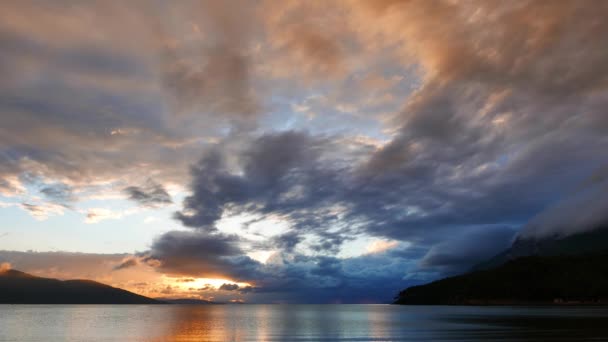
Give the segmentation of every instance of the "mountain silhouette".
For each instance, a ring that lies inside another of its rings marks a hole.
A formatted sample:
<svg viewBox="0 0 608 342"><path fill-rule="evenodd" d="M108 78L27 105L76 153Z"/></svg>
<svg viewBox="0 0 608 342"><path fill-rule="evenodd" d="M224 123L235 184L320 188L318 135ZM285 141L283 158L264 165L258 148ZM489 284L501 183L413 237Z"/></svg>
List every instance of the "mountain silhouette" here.
<svg viewBox="0 0 608 342"><path fill-rule="evenodd" d="M462 275L446 278L424 285L410 287L400 292L396 299L395 304L452 305L477 305L578 304L599 304L606 305L608 301L608 253L604 252L599 254L521 257L510 261L495 269L475 271Z"/></svg>
<svg viewBox="0 0 608 342"><path fill-rule="evenodd" d="M467 274L446 278L423 285L410 287L400 292L395 300L395 304L427 304L431 305L458 304L468 305L495 304L608 304L608 227L600 227L594 230L566 236L552 236L541 238L517 238L511 247L488 260L477 265Z"/></svg>
<svg viewBox="0 0 608 342"><path fill-rule="evenodd" d="M61 280L34 276L17 270L10 269L0 272L0 304L163 304L163 302L90 280Z"/></svg>

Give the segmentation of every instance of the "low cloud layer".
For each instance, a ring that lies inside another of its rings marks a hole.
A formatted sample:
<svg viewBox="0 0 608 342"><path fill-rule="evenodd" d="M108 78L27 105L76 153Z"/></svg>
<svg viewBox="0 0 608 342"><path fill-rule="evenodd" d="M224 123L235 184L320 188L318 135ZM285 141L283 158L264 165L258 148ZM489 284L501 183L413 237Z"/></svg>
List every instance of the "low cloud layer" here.
<svg viewBox="0 0 608 342"><path fill-rule="evenodd" d="M605 168L598 171L571 194L566 195L564 199L560 200L530 220L519 232L519 236L524 239L529 238L535 239L563 237L596 229L604 229L608 228L608 202L605 197L608 192L608 175Z"/></svg>

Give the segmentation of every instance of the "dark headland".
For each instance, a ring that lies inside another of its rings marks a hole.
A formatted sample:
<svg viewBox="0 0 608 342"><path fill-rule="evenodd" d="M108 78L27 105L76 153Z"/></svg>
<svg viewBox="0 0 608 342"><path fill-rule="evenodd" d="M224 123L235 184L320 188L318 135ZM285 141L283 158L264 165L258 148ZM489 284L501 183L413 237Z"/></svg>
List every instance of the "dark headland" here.
<svg viewBox="0 0 608 342"><path fill-rule="evenodd" d="M89 280L62 280L38 277L12 269L0 272L0 304L164 304L163 302L127 291Z"/></svg>
<svg viewBox="0 0 608 342"><path fill-rule="evenodd" d="M400 292L396 298L395 304L418 305L608 305L608 229L602 229L597 231L561 238L557 237L540 240L526 239L517 239L510 248L491 259L480 264L470 272L465 274L446 278L423 285L410 287Z"/></svg>

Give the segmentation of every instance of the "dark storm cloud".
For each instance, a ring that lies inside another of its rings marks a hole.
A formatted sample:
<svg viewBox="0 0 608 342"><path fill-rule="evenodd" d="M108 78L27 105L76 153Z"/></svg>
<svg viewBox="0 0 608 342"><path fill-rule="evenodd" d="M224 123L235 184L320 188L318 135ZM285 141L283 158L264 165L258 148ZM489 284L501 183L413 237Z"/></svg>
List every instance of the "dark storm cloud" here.
<svg viewBox="0 0 608 342"><path fill-rule="evenodd" d="M152 208L167 205L173 202L170 195L162 185L150 180L148 180L144 186L130 186L123 189L123 192L127 195L129 199L138 203L139 205Z"/></svg>
<svg viewBox="0 0 608 342"><path fill-rule="evenodd" d="M198 231L170 231L158 237L153 243L149 253L145 258L148 263L154 260L158 262L157 268L161 271L168 274L208 277L229 277L236 280L251 278L261 264L245 255L239 245L240 240L238 236L215 233L209 233Z"/></svg>
<svg viewBox="0 0 608 342"><path fill-rule="evenodd" d="M264 135L247 142L247 146L234 158L228 151L217 148L211 151L191 170L193 178L191 195L184 200L184 209L175 215L184 225L198 229L215 230L214 225L226 209L263 214L278 213L288 215L301 230L308 230L325 220L336 218L328 213L331 206L337 204L340 199L336 196L341 166L321 162L322 155L327 148L325 139L316 139L305 133L299 132L285 132L281 133ZM293 245L298 238L292 234L279 239L278 243ZM237 161L237 165L229 165L229 158Z"/></svg>

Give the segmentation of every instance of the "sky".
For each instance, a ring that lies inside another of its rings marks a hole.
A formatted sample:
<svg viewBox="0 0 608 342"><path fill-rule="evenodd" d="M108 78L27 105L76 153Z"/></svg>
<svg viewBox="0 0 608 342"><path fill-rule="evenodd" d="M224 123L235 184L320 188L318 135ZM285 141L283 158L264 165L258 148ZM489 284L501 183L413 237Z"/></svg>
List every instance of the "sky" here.
<svg viewBox="0 0 608 342"><path fill-rule="evenodd" d="M39 276L92 279L153 297L187 298L258 303L387 303L403 288L461 272L507 248L514 239L570 235L608 224L608 1L381 0L291 1L5 1L0 6L0 263Z"/></svg>

